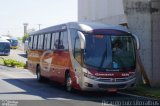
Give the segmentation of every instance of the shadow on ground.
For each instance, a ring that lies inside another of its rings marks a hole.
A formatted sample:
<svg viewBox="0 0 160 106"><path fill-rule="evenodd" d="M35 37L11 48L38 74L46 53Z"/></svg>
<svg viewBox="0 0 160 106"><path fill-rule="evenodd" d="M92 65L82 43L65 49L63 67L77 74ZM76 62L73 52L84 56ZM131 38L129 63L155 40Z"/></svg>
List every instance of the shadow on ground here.
<svg viewBox="0 0 160 106"><path fill-rule="evenodd" d="M25 54L17 54L22 57L27 58L27 55Z"/></svg>
<svg viewBox="0 0 160 106"><path fill-rule="evenodd" d="M59 85L59 84L49 81L47 81L44 83L38 83L35 78L23 78L19 79L2 79L5 81L17 87L22 89L27 92L13 92L15 94L22 94L33 95L38 96L47 100L58 98L70 99L73 100L90 101L95 102L102 103L103 100L113 100L111 101L120 100L135 100L136 98L131 96L119 94L120 93L116 93L100 92L89 92L75 91L70 93L70 92L65 91L64 87ZM12 94L12 92L11 93L6 92L2 94Z"/></svg>

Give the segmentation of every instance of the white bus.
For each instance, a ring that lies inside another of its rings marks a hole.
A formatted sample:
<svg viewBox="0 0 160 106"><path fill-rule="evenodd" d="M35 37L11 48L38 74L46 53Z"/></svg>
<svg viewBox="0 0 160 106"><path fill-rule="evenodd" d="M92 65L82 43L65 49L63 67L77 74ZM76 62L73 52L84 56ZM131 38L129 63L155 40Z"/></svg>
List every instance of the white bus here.
<svg viewBox="0 0 160 106"><path fill-rule="evenodd" d="M63 24L50 27L31 33L29 39L28 65L29 70L37 75L37 80L42 81L45 77L51 80L58 82L63 85L65 85L67 90L70 91L73 89L86 90L86 91L99 90L117 91L119 89L124 89L130 87L134 87L136 78L135 72L136 64L136 47L139 47L138 39L131 34L127 29L121 26L114 26L102 24L94 23L89 23L71 22L69 23Z"/></svg>

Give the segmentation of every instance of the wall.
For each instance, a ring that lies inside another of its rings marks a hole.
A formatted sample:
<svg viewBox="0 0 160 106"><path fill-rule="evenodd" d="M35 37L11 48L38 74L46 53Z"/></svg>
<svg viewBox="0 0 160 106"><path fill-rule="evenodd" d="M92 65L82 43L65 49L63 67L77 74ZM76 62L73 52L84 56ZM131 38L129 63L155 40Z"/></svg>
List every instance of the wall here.
<svg viewBox="0 0 160 106"><path fill-rule="evenodd" d="M152 80L152 85L155 86L160 86L160 0L152 0L151 5L152 9L151 7L152 15L151 13L152 20L151 18L152 28L152 42L153 44L152 43L153 49L152 48L153 53L153 62L152 60L153 65Z"/></svg>
<svg viewBox="0 0 160 106"><path fill-rule="evenodd" d="M140 40L140 50L139 52L143 63L146 71L149 78L150 81L152 77L152 71L151 73L152 68L152 63L151 65L152 58L151 37L151 22L150 7L150 3L146 0L123 0L124 8L125 13L127 18L128 24L129 27L132 32L133 33L137 35Z"/></svg>
<svg viewBox="0 0 160 106"><path fill-rule="evenodd" d="M90 21L106 23L113 24L118 24L125 23L127 22L126 18L124 14L122 2L122 0L78 0L78 20L81 21Z"/></svg>
<svg viewBox="0 0 160 106"><path fill-rule="evenodd" d="M159 78L160 73L159 68L160 70L160 42L160 28L160 1L158 0L123 0L124 8L130 30L138 36L140 40L141 47L139 52L146 72L151 84L152 87L160 86L160 76ZM159 7L159 11L158 9Z"/></svg>

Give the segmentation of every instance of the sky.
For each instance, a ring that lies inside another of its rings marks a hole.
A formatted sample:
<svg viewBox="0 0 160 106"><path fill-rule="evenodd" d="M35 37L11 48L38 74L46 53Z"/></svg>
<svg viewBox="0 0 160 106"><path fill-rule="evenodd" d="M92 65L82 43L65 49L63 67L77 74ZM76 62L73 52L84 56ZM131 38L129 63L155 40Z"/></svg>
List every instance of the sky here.
<svg viewBox="0 0 160 106"><path fill-rule="evenodd" d="M8 34L17 37L22 37L24 32L23 25L23 23L28 23L28 29L32 29L33 28L37 30L39 29L38 24L41 24L41 29L47 27L72 21L77 21L78 19L78 9L77 5L78 5L77 0L0 0L0 35L6 35Z"/></svg>

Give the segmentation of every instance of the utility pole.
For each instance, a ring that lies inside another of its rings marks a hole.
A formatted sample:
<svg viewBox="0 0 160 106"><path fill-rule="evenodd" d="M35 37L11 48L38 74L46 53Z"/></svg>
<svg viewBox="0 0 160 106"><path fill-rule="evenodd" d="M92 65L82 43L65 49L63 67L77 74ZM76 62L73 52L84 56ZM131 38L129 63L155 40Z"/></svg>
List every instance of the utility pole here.
<svg viewBox="0 0 160 106"><path fill-rule="evenodd" d="M42 24L38 24L39 28L39 31Z"/></svg>
<svg viewBox="0 0 160 106"><path fill-rule="evenodd" d="M24 23L23 26L24 24L24 35L27 34L27 29L28 23Z"/></svg>

